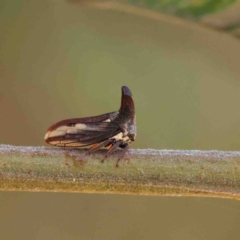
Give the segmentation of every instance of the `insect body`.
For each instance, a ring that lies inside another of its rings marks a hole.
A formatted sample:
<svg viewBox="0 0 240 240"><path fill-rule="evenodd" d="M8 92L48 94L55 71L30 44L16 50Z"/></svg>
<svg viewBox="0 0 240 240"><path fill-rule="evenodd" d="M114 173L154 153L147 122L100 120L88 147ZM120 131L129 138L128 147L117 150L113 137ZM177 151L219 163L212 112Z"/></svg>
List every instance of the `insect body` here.
<svg viewBox="0 0 240 240"><path fill-rule="evenodd" d="M119 111L107 113L102 115L92 117L68 119L58 122L49 127L45 136L45 141L49 144L60 147L90 147L89 152L91 153L103 147L109 147L109 149L105 156L105 158L114 152L118 147L124 149L118 159L116 166L118 166L118 162L124 155L128 149L131 142L135 140L136 136L136 120L134 103L130 89L123 85L122 90L121 106Z"/></svg>

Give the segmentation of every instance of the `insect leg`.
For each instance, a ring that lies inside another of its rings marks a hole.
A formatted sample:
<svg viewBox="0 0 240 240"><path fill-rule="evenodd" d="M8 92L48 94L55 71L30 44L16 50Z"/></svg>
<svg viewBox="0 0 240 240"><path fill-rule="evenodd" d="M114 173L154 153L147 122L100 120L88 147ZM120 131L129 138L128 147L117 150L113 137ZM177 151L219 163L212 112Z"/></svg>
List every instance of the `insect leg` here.
<svg viewBox="0 0 240 240"><path fill-rule="evenodd" d="M117 161L116 166L117 167L119 167L118 162L119 164L119 162L124 156L129 148L129 143L122 151L122 152Z"/></svg>
<svg viewBox="0 0 240 240"><path fill-rule="evenodd" d="M122 142L121 140L119 141L118 141L112 145L112 146L106 154L104 158L101 162L104 162L105 159L117 149Z"/></svg>
<svg viewBox="0 0 240 240"><path fill-rule="evenodd" d="M96 151L102 148L103 147L107 146L112 140L110 139L108 139L102 142L103 143L97 144L95 147L95 145L87 151L89 152L87 153L91 153Z"/></svg>

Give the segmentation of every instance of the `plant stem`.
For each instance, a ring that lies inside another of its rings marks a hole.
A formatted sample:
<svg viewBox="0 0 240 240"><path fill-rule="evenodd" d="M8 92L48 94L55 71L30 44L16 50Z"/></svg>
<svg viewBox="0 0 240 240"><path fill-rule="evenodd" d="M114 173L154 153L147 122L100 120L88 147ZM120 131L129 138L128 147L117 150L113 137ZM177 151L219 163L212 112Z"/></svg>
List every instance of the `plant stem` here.
<svg viewBox="0 0 240 240"><path fill-rule="evenodd" d="M240 152L214 151L184 150L173 150L131 149L127 154L127 158L121 161L118 168L115 167L117 157L121 150L118 151L103 163L100 162L107 150L101 150L94 154L88 155L87 150L83 149L76 150L70 149L38 147L20 147L5 145L0 145L0 190L7 190L41 191L78 192L110 193L133 194L177 196L200 196L223 197L236 199L240 199Z"/></svg>

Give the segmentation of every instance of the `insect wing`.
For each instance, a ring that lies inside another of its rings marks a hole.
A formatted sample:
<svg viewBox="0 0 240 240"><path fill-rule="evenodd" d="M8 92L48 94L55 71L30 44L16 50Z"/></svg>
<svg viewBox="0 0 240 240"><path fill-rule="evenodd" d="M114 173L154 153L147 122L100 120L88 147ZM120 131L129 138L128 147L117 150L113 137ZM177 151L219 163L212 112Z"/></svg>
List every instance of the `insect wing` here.
<svg viewBox="0 0 240 240"><path fill-rule="evenodd" d="M55 146L68 147L82 147L87 146L104 141L116 135L120 132L119 124L112 122L88 122L82 123L78 123L72 124L72 126L68 126L64 125L58 127L52 130L49 130L45 136L45 141L50 144Z"/></svg>
<svg viewBox="0 0 240 240"><path fill-rule="evenodd" d="M86 123L103 122L110 122L119 114L116 110L115 112L112 112L96 116L81 118L66 119L56 123L51 126L46 130L48 131L52 131L61 126L72 126L79 123Z"/></svg>

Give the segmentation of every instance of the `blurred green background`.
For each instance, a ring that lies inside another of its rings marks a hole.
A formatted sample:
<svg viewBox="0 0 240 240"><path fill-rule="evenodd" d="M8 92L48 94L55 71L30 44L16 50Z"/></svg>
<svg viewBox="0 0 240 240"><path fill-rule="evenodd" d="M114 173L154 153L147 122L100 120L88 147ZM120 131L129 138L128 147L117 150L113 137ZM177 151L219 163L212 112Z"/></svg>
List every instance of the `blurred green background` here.
<svg viewBox="0 0 240 240"><path fill-rule="evenodd" d="M181 149L197 149L240 150L240 67L240 41L224 33L211 30L196 24L153 12L153 18L133 10L128 14L128 4L120 10L107 5L92 5L88 2L47 0L43 1L24 0L14 1L1 0L0 5L0 107L1 111L0 144L27 145L44 145L43 137L48 126L58 121L66 118L92 116L120 109L120 87L126 84L132 91L136 105L138 134L136 141L132 144L132 148ZM8 193L0 192L0 212L1 228L0 235L4 239L157 239L161 237L165 239L238 239L240 219L239 202L217 199L177 198L133 196L39 193ZM144 7L143 1L133 5Z"/></svg>
<svg viewBox="0 0 240 240"><path fill-rule="evenodd" d="M118 110L120 105L120 87L125 84L132 90L136 105L138 133L137 141L131 146L136 148L201 149L240 150L239 138L240 134L240 70L239 66L240 56L239 41L228 36L199 27L180 22L160 21L129 14L124 12L90 8L62 1L28 1L22 0L13 4L9 1L1 1L1 14L0 50L1 60L0 104L1 110L0 143L23 145L42 145L45 131L49 125L66 118L90 116Z"/></svg>

